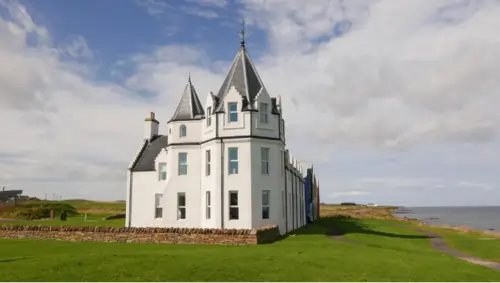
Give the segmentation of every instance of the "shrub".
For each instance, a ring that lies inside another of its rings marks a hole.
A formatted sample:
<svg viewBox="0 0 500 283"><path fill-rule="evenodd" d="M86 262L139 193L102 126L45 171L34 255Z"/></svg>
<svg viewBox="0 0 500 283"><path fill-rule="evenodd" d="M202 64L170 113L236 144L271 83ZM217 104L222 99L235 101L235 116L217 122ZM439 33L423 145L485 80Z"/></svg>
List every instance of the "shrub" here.
<svg viewBox="0 0 500 283"><path fill-rule="evenodd" d="M340 204L342 206L354 206L358 205L355 203L349 202L345 202Z"/></svg>
<svg viewBox="0 0 500 283"><path fill-rule="evenodd" d="M68 216L73 216L79 214L74 207L66 203L62 202L27 202L18 206L18 211L16 215L17 218L22 218L30 220L36 219L49 218L52 209L56 215L60 215L65 210Z"/></svg>
<svg viewBox="0 0 500 283"><path fill-rule="evenodd" d="M107 220L118 219L122 219L126 217L126 215L124 214L114 214L116 215L107 216L105 219Z"/></svg>

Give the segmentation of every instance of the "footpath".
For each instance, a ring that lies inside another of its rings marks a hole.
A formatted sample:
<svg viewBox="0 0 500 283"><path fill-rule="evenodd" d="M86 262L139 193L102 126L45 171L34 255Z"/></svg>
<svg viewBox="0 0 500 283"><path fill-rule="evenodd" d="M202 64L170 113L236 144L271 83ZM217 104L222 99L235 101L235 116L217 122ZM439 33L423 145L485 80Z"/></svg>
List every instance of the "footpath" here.
<svg viewBox="0 0 500 283"><path fill-rule="evenodd" d="M476 264L494 269L500 271L500 263L486 260L461 253L460 251L450 248L446 243L442 236L432 232L421 229L415 229L413 230L426 235L430 238L431 246L435 251L452 256L471 263ZM358 245L362 245L362 243L356 242L343 237L343 232L334 227L330 235L329 235L333 240L340 241L346 243ZM403 227L406 229L410 229L411 228Z"/></svg>

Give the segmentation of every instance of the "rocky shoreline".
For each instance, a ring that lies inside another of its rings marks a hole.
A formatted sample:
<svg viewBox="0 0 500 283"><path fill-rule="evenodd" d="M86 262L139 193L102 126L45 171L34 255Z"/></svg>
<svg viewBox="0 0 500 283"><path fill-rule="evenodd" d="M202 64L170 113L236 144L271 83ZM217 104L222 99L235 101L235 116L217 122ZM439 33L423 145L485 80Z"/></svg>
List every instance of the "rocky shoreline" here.
<svg viewBox="0 0 500 283"><path fill-rule="evenodd" d="M415 223L420 226L426 226L436 228L440 228L452 230L460 232L469 232L478 234L482 234L490 236L497 238L500 238L500 231L497 231L493 229L484 230L474 229L470 227L466 226L441 225L439 224L432 224L423 220L414 218L409 218L405 216L403 217L394 216L395 219L399 221Z"/></svg>

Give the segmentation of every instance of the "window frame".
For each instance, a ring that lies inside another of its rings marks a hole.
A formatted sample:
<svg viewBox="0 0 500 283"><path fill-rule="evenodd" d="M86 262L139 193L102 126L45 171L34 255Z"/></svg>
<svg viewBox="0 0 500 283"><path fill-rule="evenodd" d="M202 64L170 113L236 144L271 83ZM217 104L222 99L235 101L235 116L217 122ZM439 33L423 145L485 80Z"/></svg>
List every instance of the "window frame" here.
<svg viewBox="0 0 500 283"><path fill-rule="evenodd" d="M281 176L283 176L284 172L284 153L282 149L280 152L280 162L281 172Z"/></svg>
<svg viewBox="0 0 500 283"><path fill-rule="evenodd" d="M186 193L182 192L178 192L177 195L177 220L183 220L187 218L187 208L186 204L187 202L186 197ZM182 206L180 202L180 197L183 197L184 201L184 203Z"/></svg>
<svg viewBox="0 0 500 283"><path fill-rule="evenodd" d="M205 153L205 176L210 176L211 174L211 150L206 150Z"/></svg>
<svg viewBox="0 0 500 283"><path fill-rule="evenodd" d="M282 218L284 219L286 216L286 195L284 190L281 191L282 195Z"/></svg>
<svg viewBox="0 0 500 283"><path fill-rule="evenodd" d="M159 219L163 218L163 207L161 203L161 202L163 198L163 194L161 194L155 193L154 198L155 196L155 212L154 217L155 219Z"/></svg>
<svg viewBox="0 0 500 283"><path fill-rule="evenodd" d="M186 152L179 152L178 155L178 174L179 176L183 175L187 175L188 171L188 163L187 159L188 157L188 153ZM182 163L181 156L185 155L185 161L183 162ZM185 166L185 172L182 172L181 168L184 168L181 166Z"/></svg>
<svg viewBox="0 0 500 283"><path fill-rule="evenodd" d="M264 124L268 124L269 122L269 104L265 102L261 102L259 106L260 119L260 123Z"/></svg>
<svg viewBox="0 0 500 283"><path fill-rule="evenodd" d="M261 147L261 174L264 175L269 175L269 158L270 148L265 147Z"/></svg>
<svg viewBox="0 0 500 283"><path fill-rule="evenodd" d="M208 127L212 126L211 125L211 122L212 108L210 105L209 107L207 107L206 125Z"/></svg>
<svg viewBox="0 0 500 283"><path fill-rule="evenodd" d="M261 200L262 202L262 206L261 213L262 219L270 219L270 209L271 195L271 191L269 190L262 190ZM266 211L267 213L267 218L266 215ZM268 201L265 201L266 200Z"/></svg>
<svg viewBox="0 0 500 283"><path fill-rule="evenodd" d="M239 151L238 147L228 147L228 175L235 175L239 174ZM235 150L236 154L236 159L233 159L231 156L231 151L234 150ZM232 165L235 165L235 167L230 166ZM231 172L234 171L236 172Z"/></svg>
<svg viewBox="0 0 500 283"><path fill-rule="evenodd" d="M183 125L180 125L179 130L179 137L182 138L187 136L187 128L185 124L181 124Z"/></svg>
<svg viewBox="0 0 500 283"><path fill-rule="evenodd" d="M158 167L158 177L159 181L164 181L166 180L168 175L167 174L167 162L159 162ZM164 170L161 169L163 168ZM163 175L164 173L164 177Z"/></svg>
<svg viewBox="0 0 500 283"><path fill-rule="evenodd" d="M228 216L230 221L233 220L239 220L239 196L238 191L234 190L232 190L228 192L229 196L229 203L228 201L229 207L229 214ZM236 196L236 204L233 204L232 199L233 201L232 196L234 193ZM235 210L236 212L235 216L232 215L234 215L233 213Z"/></svg>
<svg viewBox="0 0 500 283"><path fill-rule="evenodd" d="M205 198L205 204L206 208L205 209L205 213L206 219L211 219L211 193L210 191L206 191Z"/></svg>
<svg viewBox="0 0 500 283"><path fill-rule="evenodd" d="M228 102L228 123L234 123L238 122L239 119L238 114L238 103L236 102ZM231 110L231 106L233 106L236 108L233 110ZM235 120L232 119L232 117L235 117Z"/></svg>

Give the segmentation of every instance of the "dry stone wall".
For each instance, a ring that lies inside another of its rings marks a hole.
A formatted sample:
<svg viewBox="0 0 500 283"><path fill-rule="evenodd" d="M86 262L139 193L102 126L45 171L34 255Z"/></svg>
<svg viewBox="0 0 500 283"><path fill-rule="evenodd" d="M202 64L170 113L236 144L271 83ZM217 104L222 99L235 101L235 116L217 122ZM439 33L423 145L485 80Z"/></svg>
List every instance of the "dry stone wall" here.
<svg viewBox="0 0 500 283"><path fill-rule="evenodd" d="M84 242L120 242L129 243L186 244L214 244L237 245L270 243L276 241L280 238L279 230L277 226L264 227L257 229L209 229L187 228L130 228L108 227L79 227L57 226L3 225L0 225L0 238L9 239L27 239L58 240Z"/></svg>

